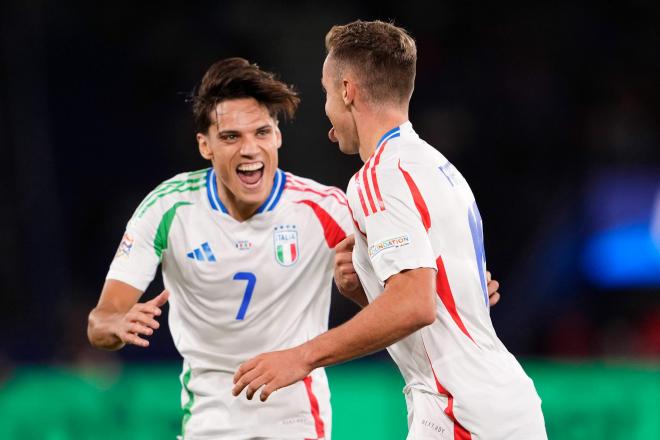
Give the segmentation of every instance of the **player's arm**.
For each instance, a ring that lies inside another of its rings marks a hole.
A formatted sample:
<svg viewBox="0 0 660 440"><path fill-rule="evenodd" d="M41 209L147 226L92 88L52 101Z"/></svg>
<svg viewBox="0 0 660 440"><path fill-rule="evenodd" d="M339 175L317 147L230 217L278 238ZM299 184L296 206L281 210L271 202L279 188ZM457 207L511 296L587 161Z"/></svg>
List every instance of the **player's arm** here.
<svg viewBox="0 0 660 440"><path fill-rule="evenodd" d="M109 350L117 350L127 344L131 344L147 348L149 341L140 336L151 336L154 330L159 329L159 324L155 318L161 315L161 306L167 301L169 294L166 290L159 295L146 303L137 303L143 292L128 284L117 280L107 279L104 285L98 304L89 314L87 333L90 343L97 348Z"/></svg>
<svg viewBox="0 0 660 440"><path fill-rule="evenodd" d="M256 390L264 386L260 397L263 402L274 391L303 379L315 368L335 364L366 355L384 348L420 329L435 322L435 299L434 295L436 270L426 268L419 268L401 272L392 276L387 280L384 292L349 321L299 346L286 350L259 355L241 365L235 375L233 394L237 395L247 386L247 397L251 399Z"/></svg>
<svg viewBox="0 0 660 440"><path fill-rule="evenodd" d="M345 297L351 300L363 308L368 304L368 300L352 262L352 253L355 242L354 235L350 235L335 246L334 273L334 277L335 283L340 293Z"/></svg>

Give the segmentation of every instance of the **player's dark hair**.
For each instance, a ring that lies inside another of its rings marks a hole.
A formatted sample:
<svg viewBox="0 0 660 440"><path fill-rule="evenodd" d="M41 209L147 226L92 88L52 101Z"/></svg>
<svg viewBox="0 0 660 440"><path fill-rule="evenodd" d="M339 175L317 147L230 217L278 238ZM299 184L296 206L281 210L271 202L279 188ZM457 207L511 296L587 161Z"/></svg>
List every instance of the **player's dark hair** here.
<svg viewBox="0 0 660 440"><path fill-rule="evenodd" d="M404 29L382 21L364 21L358 20L348 24L333 26L326 36L325 41L326 49L331 58L337 63L337 81L343 69L349 69L356 74L358 82L365 91L372 102L384 101L407 104L413 92L416 70L417 52L414 40Z"/></svg>
<svg viewBox="0 0 660 440"><path fill-rule="evenodd" d="M281 115L289 119L293 118L300 99L293 87L278 80L274 74L260 69L257 64L253 64L242 58L235 57L221 60L214 63L205 73L199 85L193 93L191 98L194 121L196 130L201 133L206 133L213 122L211 115L218 103L226 100L246 98L253 98L267 108L271 116L277 119Z"/></svg>

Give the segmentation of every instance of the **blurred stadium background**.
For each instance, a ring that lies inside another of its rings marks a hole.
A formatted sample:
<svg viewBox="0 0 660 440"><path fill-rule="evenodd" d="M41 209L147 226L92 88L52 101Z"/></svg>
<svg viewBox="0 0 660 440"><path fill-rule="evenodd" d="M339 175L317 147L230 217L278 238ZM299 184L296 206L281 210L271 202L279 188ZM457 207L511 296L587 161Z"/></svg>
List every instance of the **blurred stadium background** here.
<svg viewBox="0 0 660 440"><path fill-rule="evenodd" d="M319 75L324 56L323 37L331 25L358 19L392 19L412 32L419 45L418 78L410 116L415 128L463 172L474 190L483 216L489 268L502 284L502 301L491 313L500 338L520 358L542 397L550 439L660 439L660 48L658 30L660 11L657 2L641 0L589 7L575 4L509 6L468 2L379 2L197 2L184 5L132 2L60 2L5 0L0 5L0 141L3 167L0 176L0 296L0 439L173 439L180 427L179 359L165 325L153 338L149 350L130 348L111 354L92 350L85 339L86 315L96 302L108 266L134 207L157 183L179 172L206 167L197 152L189 107L183 100L213 60L242 55L298 87L303 100L295 122L284 125L280 167L342 188L359 165L356 157L343 157L328 140ZM334 408L334 439L403 439L407 430L402 382L387 355L380 353L360 361L329 368ZM353 306L333 292L332 325L340 323L356 312ZM154 296L162 286L158 280L145 295Z"/></svg>

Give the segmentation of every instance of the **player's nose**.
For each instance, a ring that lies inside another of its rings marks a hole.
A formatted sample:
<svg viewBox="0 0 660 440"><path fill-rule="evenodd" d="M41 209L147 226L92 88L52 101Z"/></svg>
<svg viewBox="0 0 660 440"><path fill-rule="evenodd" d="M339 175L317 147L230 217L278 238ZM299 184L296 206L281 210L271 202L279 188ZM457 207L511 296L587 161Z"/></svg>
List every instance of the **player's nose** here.
<svg viewBox="0 0 660 440"><path fill-rule="evenodd" d="M259 151L259 144L256 138L246 138L242 143L240 153L244 156L255 156Z"/></svg>

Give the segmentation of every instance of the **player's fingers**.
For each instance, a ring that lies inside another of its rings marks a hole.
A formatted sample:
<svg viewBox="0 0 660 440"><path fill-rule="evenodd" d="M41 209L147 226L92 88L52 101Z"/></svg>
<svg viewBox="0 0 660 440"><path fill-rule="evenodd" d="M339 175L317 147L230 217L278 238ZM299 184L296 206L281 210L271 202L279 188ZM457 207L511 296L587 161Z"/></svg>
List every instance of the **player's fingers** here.
<svg viewBox="0 0 660 440"><path fill-rule="evenodd" d="M139 303L133 306L132 310L136 312L145 313L149 314L153 316L160 316L162 312L160 308L149 302L144 303Z"/></svg>
<svg viewBox="0 0 660 440"><path fill-rule="evenodd" d="M139 335L144 335L149 336L153 334L153 329L136 322L134 322L129 325L128 331L132 333Z"/></svg>
<svg viewBox="0 0 660 440"><path fill-rule="evenodd" d="M344 264L352 262L352 253L346 252L336 252L334 261L335 265L337 265Z"/></svg>
<svg viewBox="0 0 660 440"><path fill-rule="evenodd" d="M232 390L232 394L237 397L244 389L250 385L251 380L246 379L246 375L243 375L236 381ZM259 374L254 371L256 370L251 370L254 374L249 375L253 380L258 378ZM256 390L256 388L253 388L252 395ZM245 373L248 374L250 373Z"/></svg>
<svg viewBox="0 0 660 440"><path fill-rule="evenodd" d="M131 333L125 333L121 338L124 343L129 344L135 345L141 347L148 347L150 343L146 340L139 337L135 334Z"/></svg>
<svg viewBox="0 0 660 440"><path fill-rule="evenodd" d="M240 365L235 374L233 378L233 384L237 384L241 377L246 374L256 366L256 359L254 358L247 361Z"/></svg>
<svg viewBox="0 0 660 440"><path fill-rule="evenodd" d="M264 385L268 382L268 378L264 375L261 375L250 382L246 388L246 396L248 400L252 400L255 393Z"/></svg>
<svg viewBox="0 0 660 440"><path fill-rule="evenodd" d="M152 316L151 314L143 312L133 311L126 314L126 319L130 322L136 322L154 329L159 329L160 325Z"/></svg>
<svg viewBox="0 0 660 440"><path fill-rule="evenodd" d="M496 305L499 302L500 298L500 294L497 292L496 292L490 296L489 297L489 305L492 306Z"/></svg>
<svg viewBox="0 0 660 440"><path fill-rule="evenodd" d="M267 383L262 389L260 396L260 401L265 402L271 394L277 390L278 388L276 384L271 382L272 383Z"/></svg>
<svg viewBox="0 0 660 440"><path fill-rule="evenodd" d="M486 271L486 274L487 282L490 282L492 278L492 276L490 272L491 271Z"/></svg>
<svg viewBox="0 0 660 440"><path fill-rule="evenodd" d="M248 371L244 372L238 380L234 382L234 386L232 390L232 394L236 396L246 387L248 387L248 391L253 382L259 378L262 374L260 369L255 368ZM252 387L252 395L255 392L258 387Z"/></svg>
<svg viewBox="0 0 660 440"><path fill-rule="evenodd" d="M165 304L168 300L170 294L167 290L163 290L160 294L151 300L147 302L147 304L151 304L157 307L160 307Z"/></svg>
<svg viewBox="0 0 660 440"><path fill-rule="evenodd" d="M336 245L335 250L337 253L342 252L348 252L352 251L355 242L354 235L352 234L346 237L346 238Z"/></svg>
<svg viewBox="0 0 660 440"><path fill-rule="evenodd" d="M337 266L336 269L338 273L343 275L346 274L355 274L356 272L354 267L352 263L344 263Z"/></svg>
<svg viewBox="0 0 660 440"><path fill-rule="evenodd" d="M488 292L489 296L497 292L500 286L498 281L494 280L493 280L488 283Z"/></svg>

